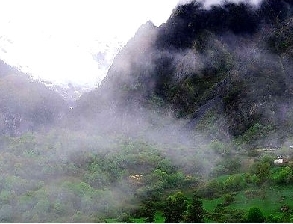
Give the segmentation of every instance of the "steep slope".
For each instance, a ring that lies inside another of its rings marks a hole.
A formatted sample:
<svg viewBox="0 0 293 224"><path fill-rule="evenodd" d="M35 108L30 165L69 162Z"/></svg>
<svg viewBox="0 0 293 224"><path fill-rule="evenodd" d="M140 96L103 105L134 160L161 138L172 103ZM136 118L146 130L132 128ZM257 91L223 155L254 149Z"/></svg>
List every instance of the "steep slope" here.
<svg viewBox="0 0 293 224"><path fill-rule="evenodd" d="M3 134L8 134L11 136L15 136L28 131L34 131L42 127L54 124L56 121L61 119L61 115L65 112L66 105L61 96L55 92L49 89L43 84L37 81L33 81L29 76L20 72L1 61L0 68L0 132Z"/></svg>
<svg viewBox="0 0 293 224"><path fill-rule="evenodd" d="M292 21L293 3L288 0L277 1L271 0L264 0L258 8L252 6L247 3L231 3L227 1L220 6L214 6L210 9L206 9L196 1L178 7L173 13L165 24L158 28L149 23L142 27L116 58L106 78L97 91L85 95L79 103L79 107L85 109L91 116L99 111L106 111L110 104L113 111L121 110L132 111L142 107L151 108L158 107L170 109L177 117L190 120L188 127L192 130L197 130L207 134L213 138L227 139L235 138L237 143L253 143L253 146L267 144L279 144L292 134L292 86L291 82L292 52Z"/></svg>
<svg viewBox="0 0 293 224"><path fill-rule="evenodd" d="M195 2L179 7L171 17L166 25L162 27L156 42L158 49L170 52L181 52L186 57L188 51L192 49L193 57L197 59L202 66L195 69L185 69L179 73L180 77L175 79L177 70L182 66L182 60L176 65L172 57L169 62L174 72L165 72L166 66L158 67L157 74L163 74L162 79L157 81L158 85L156 89L156 93L175 106L179 116L193 115L193 119L198 119L205 115L212 106L219 106L214 111L213 116L224 119L224 123L218 126L228 127L228 132L234 136L242 135L257 123L266 130L258 130L256 134L269 129L275 131L282 122L289 122L288 113L281 115L280 108L285 107L290 111L290 96L287 83L290 73L285 73L284 68L290 65L290 59L285 66L280 54L272 51L268 44L277 43L283 44L281 40L275 42L273 37L267 38L268 34L272 36L277 33L277 29L283 29L285 22L292 16L292 3L288 1L263 1L262 5L256 9L244 3L237 4L227 3L220 7L215 6L208 10L202 9L201 5ZM194 63L191 59L183 67ZM249 136L256 139L262 136ZM285 35L290 39L291 33ZM210 103L214 101L219 104Z"/></svg>
<svg viewBox="0 0 293 224"><path fill-rule="evenodd" d="M134 103L134 101L142 101L146 99L148 94L148 91L151 90L150 86L151 84L149 79L152 73L152 68L153 64L152 59L152 44L154 43L157 31L155 26L150 22L148 22L140 27L133 38L129 40L125 47L118 53L105 78L98 89L82 96L79 102L80 106L80 110L85 110L89 107L93 107L98 106L101 110L103 105L115 105L115 107L119 107L119 105L125 105L125 100L129 103ZM100 105L93 105L96 101Z"/></svg>

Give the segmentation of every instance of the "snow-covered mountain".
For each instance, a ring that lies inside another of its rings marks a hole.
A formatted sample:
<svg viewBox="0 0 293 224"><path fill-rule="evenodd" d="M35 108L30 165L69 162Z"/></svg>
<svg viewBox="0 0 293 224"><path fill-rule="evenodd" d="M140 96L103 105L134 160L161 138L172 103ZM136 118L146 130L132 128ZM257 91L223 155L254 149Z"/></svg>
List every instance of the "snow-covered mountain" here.
<svg viewBox="0 0 293 224"><path fill-rule="evenodd" d="M23 40L18 39L14 40L8 39L10 37L0 36L0 58L9 64L18 68L23 72L31 74L34 78L52 82L59 85L71 83L78 85L83 85L89 87L94 87L105 77L108 69L112 63L115 56L122 47L125 44L114 38L106 40L97 40L85 42L74 42L70 43L68 40L61 41L53 39L47 37L42 40L38 38L34 41L29 39L30 42L34 42L34 46L25 46Z"/></svg>
<svg viewBox="0 0 293 224"><path fill-rule="evenodd" d="M60 87L67 89L68 85L77 86L83 90L80 91L86 91L97 87L106 74L114 58L117 53L135 33L140 26L150 19L157 27L167 20L172 10L176 5L179 0L164 0L160 1L150 0L134 1L130 0L120 1L89 1L85 2L81 1L57 1L45 0L41 2L32 0L24 1L18 1L17 2L5 1L1 2L2 12L0 16L0 58L8 64L17 68L23 72L30 74L35 79L40 80L52 86L58 85Z"/></svg>
<svg viewBox="0 0 293 224"><path fill-rule="evenodd" d="M29 74L32 78L44 83L47 86L61 94L66 99L71 101L80 97L82 93L86 92L98 87L103 78L107 75L108 70L117 54L125 44L116 38L113 38L105 40L96 40L86 43L76 43L71 45L70 52L61 52L64 56L65 63L68 63L67 68L64 69L64 64L60 65L60 68L55 62L54 68L49 69L51 74L46 71L48 75L40 74L43 72L37 70L34 66L37 59L34 54L34 49L32 49L33 53L28 54L31 60L22 60L22 54L24 54L21 48L18 48L21 43L17 40L12 42L8 37L2 36L0 38L0 58L10 65L25 73ZM39 62L45 69L49 67L51 63L44 58L45 61ZM76 56L72 56L72 63L69 58L65 58L67 53L77 54ZM46 54L48 49L43 48L44 52L39 52L41 59L43 54ZM48 42L54 49L54 42ZM15 56L15 52L19 51L19 57ZM66 72L69 74L61 74L60 71ZM83 55L78 55L81 51Z"/></svg>

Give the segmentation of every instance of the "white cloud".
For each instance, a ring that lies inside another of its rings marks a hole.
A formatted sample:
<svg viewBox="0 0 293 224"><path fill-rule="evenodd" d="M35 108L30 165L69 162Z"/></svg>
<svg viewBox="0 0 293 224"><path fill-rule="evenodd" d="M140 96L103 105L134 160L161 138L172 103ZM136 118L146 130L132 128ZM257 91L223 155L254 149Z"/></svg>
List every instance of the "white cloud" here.
<svg viewBox="0 0 293 224"><path fill-rule="evenodd" d="M224 2L226 1L224 0L199 0L199 2L202 2L205 8L208 8L213 5L220 5ZM237 3L246 2L252 5L257 6L264 0L225 0L228 2L232 2ZM193 0L180 0L183 1L187 1L191 2Z"/></svg>
<svg viewBox="0 0 293 224"><path fill-rule="evenodd" d="M88 82L93 83L102 79L105 75L106 71L100 69L99 65L94 61L91 54L98 50L101 44L110 45L108 56L112 54L112 59L116 52L115 50L120 43L124 43L133 36L139 26L149 20L152 20L157 26L166 21L177 3L177 0L135 0L109 0L105 1L97 0L89 0L85 1L79 0L28 0L24 1L20 0L1 0L0 28L1 26L0 35L0 58L13 65L19 65L33 73L34 76L38 76L50 81L65 82L70 81L83 84ZM110 49L112 45L114 50Z"/></svg>

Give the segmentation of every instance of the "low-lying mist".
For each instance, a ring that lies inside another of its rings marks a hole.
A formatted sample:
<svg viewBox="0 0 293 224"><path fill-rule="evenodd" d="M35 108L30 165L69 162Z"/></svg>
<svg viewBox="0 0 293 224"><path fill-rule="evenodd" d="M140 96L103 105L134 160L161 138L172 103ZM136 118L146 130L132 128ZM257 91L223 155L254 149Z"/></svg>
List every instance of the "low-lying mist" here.
<svg viewBox="0 0 293 224"><path fill-rule="evenodd" d="M46 132L27 133L17 137L1 136L1 155L0 162L2 171L0 200L3 205L0 211L2 221L18 222L43 222L54 221L58 222L101 221L108 217L118 217L121 213L139 208L139 201L157 188L161 191L164 187L161 179L166 171L170 175L174 175L174 185L180 185L179 180L183 182L187 177L196 179L200 176L208 176L220 156L208 147L210 141L202 136L186 129L186 121L177 119L170 115L163 115L153 111L141 110L132 113L113 115L105 111L90 122L76 119L67 121L75 124L46 129ZM164 172L158 176L154 177L152 172ZM134 179L135 175L139 175L140 180Z"/></svg>
<svg viewBox="0 0 293 224"><path fill-rule="evenodd" d="M118 54L106 77L98 89L85 94L73 104L68 105L55 95L48 97L39 93L43 86L34 87L34 91L24 88L17 94L14 78L0 76L0 83L3 87L0 110L2 123L0 141L0 169L2 173L0 184L0 222L104 222L112 217L125 222L125 215L140 208L141 203L149 198L164 197L166 192L181 188L194 189L216 173L229 174L225 169L225 161L238 161L240 156L244 161L250 152L259 147L289 145L293 131L291 129L292 99L291 71L292 64L291 41L285 38L291 27L289 18L291 4L288 0L274 6L273 1L259 1L222 1L220 6L209 7L214 1L199 1L207 8L202 8L190 1L180 4L167 22L160 27L156 27L150 22L146 23ZM287 10L276 25L273 18L278 8ZM9 108L14 109L11 117L5 115ZM265 14L266 7L271 7L270 15ZM244 11L248 18L239 15ZM286 45L282 46L280 39L285 41ZM246 21L254 26L248 28ZM244 20L238 23L238 16ZM251 3L260 7L250 7Z"/></svg>

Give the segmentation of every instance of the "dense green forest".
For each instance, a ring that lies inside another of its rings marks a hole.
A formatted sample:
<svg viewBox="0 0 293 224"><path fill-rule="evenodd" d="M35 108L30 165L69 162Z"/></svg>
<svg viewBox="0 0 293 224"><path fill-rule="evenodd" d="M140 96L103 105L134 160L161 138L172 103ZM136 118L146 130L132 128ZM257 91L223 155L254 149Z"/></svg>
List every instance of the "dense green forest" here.
<svg viewBox="0 0 293 224"><path fill-rule="evenodd" d="M135 35L117 55L105 78L98 88L84 94L74 102L65 98L53 89L0 61L0 171L0 222L7 222L293 222L293 216L293 86L292 81L293 51L293 3L289 0L263 0L259 6L254 6L245 1L238 3L227 1L207 9L198 1L193 1L175 8L166 23L157 28L150 21L141 26Z"/></svg>

